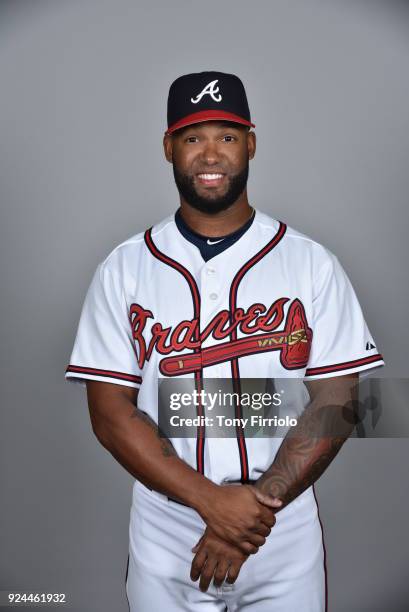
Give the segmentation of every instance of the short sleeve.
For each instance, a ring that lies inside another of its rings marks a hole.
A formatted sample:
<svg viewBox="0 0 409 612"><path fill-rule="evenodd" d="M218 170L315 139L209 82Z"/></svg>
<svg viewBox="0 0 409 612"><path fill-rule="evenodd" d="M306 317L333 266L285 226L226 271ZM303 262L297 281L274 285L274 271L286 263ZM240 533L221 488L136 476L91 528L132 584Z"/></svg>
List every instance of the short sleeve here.
<svg viewBox="0 0 409 612"><path fill-rule="evenodd" d="M312 344L308 363L305 378L315 379L360 372L384 365L383 357L379 352L366 324L361 308L354 290L345 272L336 257L326 250L326 256L320 270L314 286L312 327L313 331Z"/></svg>
<svg viewBox="0 0 409 612"><path fill-rule="evenodd" d="M139 388L142 381L141 373L137 360L123 287L120 280L119 275L107 268L102 262L97 268L86 295L81 314L76 337L69 364L65 374L66 379L84 384L86 379L119 384Z"/></svg>

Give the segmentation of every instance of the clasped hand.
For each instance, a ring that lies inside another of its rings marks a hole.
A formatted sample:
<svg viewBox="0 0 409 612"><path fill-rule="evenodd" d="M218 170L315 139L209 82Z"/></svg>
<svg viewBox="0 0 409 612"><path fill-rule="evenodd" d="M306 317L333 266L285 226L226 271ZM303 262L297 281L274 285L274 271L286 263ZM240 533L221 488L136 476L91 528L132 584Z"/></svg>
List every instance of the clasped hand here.
<svg viewBox="0 0 409 612"><path fill-rule="evenodd" d="M282 505L281 501L264 494L256 488L250 485L225 485L217 487L201 514L207 526L203 535L191 551L195 553L192 563L190 576L193 581L200 579L199 586L202 591L207 590L213 577L215 586L220 586L225 581L230 584L234 583L238 576L242 565L250 554L255 554L264 543L275 523L275 516L274 511Z"/></svg>

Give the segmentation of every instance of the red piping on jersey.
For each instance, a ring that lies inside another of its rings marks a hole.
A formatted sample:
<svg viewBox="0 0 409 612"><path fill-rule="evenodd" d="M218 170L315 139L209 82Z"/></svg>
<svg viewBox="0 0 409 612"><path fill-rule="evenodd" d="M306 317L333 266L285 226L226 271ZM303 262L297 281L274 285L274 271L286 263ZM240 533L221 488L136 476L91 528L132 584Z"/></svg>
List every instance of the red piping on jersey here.
<svg viewBox="0 0 409 612"><path fill-rule="evenodd" d="M91 368L87 367L78 366L70 364L66 369L66 373L78 373L89 374L97 376L113 378L130 381L139 384L142 382L142 377L134 375L108 370Z"/></svg>
<svg viewBox="0 0 409 612"><path fill-rule="evenodd" d="M193 302L194 318L200 321L200 294L196 283L190 272L180 263L161 252L154 243L152 237L152 228L149 228L144 235L145 242L152 255L167 265L176 270L185 278L189 286L191 293ZM204 456L205 434L205 429L204 425L200 425L197 429L196 457L197 471L204 475ZM196 386L196 390L200 395L203 383L203 370L201 367L194 375ZM203 416L203 406L199 401L197 412L199 416ZM195 331L195 340L200 341L200 330L198 325ZM193 351L200 354L201 348L199 347Z"/></svg>
<svg viewBox="0 0 409 612"><path fill-rule="evenodd" d="M310 376L344 370L372 363L383 359L382 354L377 354L369 357L359 359L321 367L307 369L305 373L305 377Z"/></svg>
<svg viewBox="0 0 409 612"><path fill-rule="evenodd" d="M232 324L233 318L237 305L237 294L239 285L245 274L280 242L286 231L286 225L280 221L279 228L273 239L269 241L266 245L249 260L244 264L236 274L231 284L229 298L230 320ZM236 431L241 467L241 480L243 483L248 481L249 477L249 472L248 459L244 432L242 426L237 426ZM240 398L241 394L241 389L239 365L238 358L233 358L231 361L231 367L234 392L238 394L237 397ZM239 399L236 404L236 417L240 418L243 416ZM230 334L231 341L237 341L237 330L235 327Z"/></svg>
<svg viewBox="0 0 409 612"><path fill-rule="evenodd" d="M324 537L324 531L322 521L320 515L319 506L315 490L314 483L312 487L314 497L317 507L317 511L318 519L320 524L322 540L323 550L323 557L324 557L323 561L325 581L325 612L328 612L328 596L327 563L327 556Z"/></svg>

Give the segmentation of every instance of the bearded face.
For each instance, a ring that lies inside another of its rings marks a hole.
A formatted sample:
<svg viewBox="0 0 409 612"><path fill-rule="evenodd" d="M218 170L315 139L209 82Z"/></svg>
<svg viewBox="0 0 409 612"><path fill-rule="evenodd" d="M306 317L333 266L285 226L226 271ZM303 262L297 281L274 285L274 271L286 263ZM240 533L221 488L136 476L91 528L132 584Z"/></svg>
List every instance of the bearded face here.
<svg viewBox="0 0 409 612"><path fill-rule="evenodd" d="M207 214L216 214L228 208L236 202L246 188L249 172L249 152L247 144L248 129L235 123L220 121L209 121L188 126L176 131L172 137L172 160L174 179L181 197L192 207Z"/></svg>

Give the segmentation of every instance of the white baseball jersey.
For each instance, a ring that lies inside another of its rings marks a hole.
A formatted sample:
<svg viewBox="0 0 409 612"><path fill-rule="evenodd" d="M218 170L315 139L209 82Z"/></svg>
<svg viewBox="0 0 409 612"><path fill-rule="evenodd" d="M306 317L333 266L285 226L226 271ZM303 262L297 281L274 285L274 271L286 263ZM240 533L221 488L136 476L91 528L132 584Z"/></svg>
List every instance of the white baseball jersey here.
<svg viewBox="0 0 409 612"><path fill-rule="evenodd" d="M239 391L241 378L323 378L368 370L384 364L369 331L353 288L336 257L317 242L257 210L251 227L231 246L205 263L198 248L181 235L173 214L144 233L137 234L114 249L97 268L84 303L78 330L66 378L82 382L89 379L139 388L138 406L158 422L158 379L182 377L193 378L199 390L207 378L231 378ZM219 592L212 587L205 597L189 579L190 550L205 527L193 510L175 504L135 482L130 529L130 561L127 591L132 611L152 609L153 602L170 610L223 610ZM319 612L324 609L323 551L315 501L311 487L277 515L277 524L259 553L250 557L232 591L237 593L221 599L233 610L239 610L241 605L252 605L252 610ZM216 483L256 480L271 464L283 439L275 438L216 438L206 437L206 428L198 428L197 438L171 438L179 457ZM245 581L245 575L252 576L251 589ZM308 401L295 409L299 414ZM257 583L254 576L261 576L263 583Z"/></svg>
<svg viewBox="0 0 409 612"><path fill-rule="evenodd" d="M116 247L97 268L84 303L76 339L66 377L73 380L92 379L139 388L138 406L157 421L157 378L185 376L194 377L199 388L205 378L232 378L239 382L241 378L320 378L362 371L384 364L368 329L355 293L337 258L324 247L300 233L256 210L253 223L244 235L228 249L204 263L198 249L181 235L172 215L144 233L138 234ZM207 439L204 432L198 439L174 439L176 450L185 461L216 482L255 479L270 466L278 447L269 439Z"/></svg>

